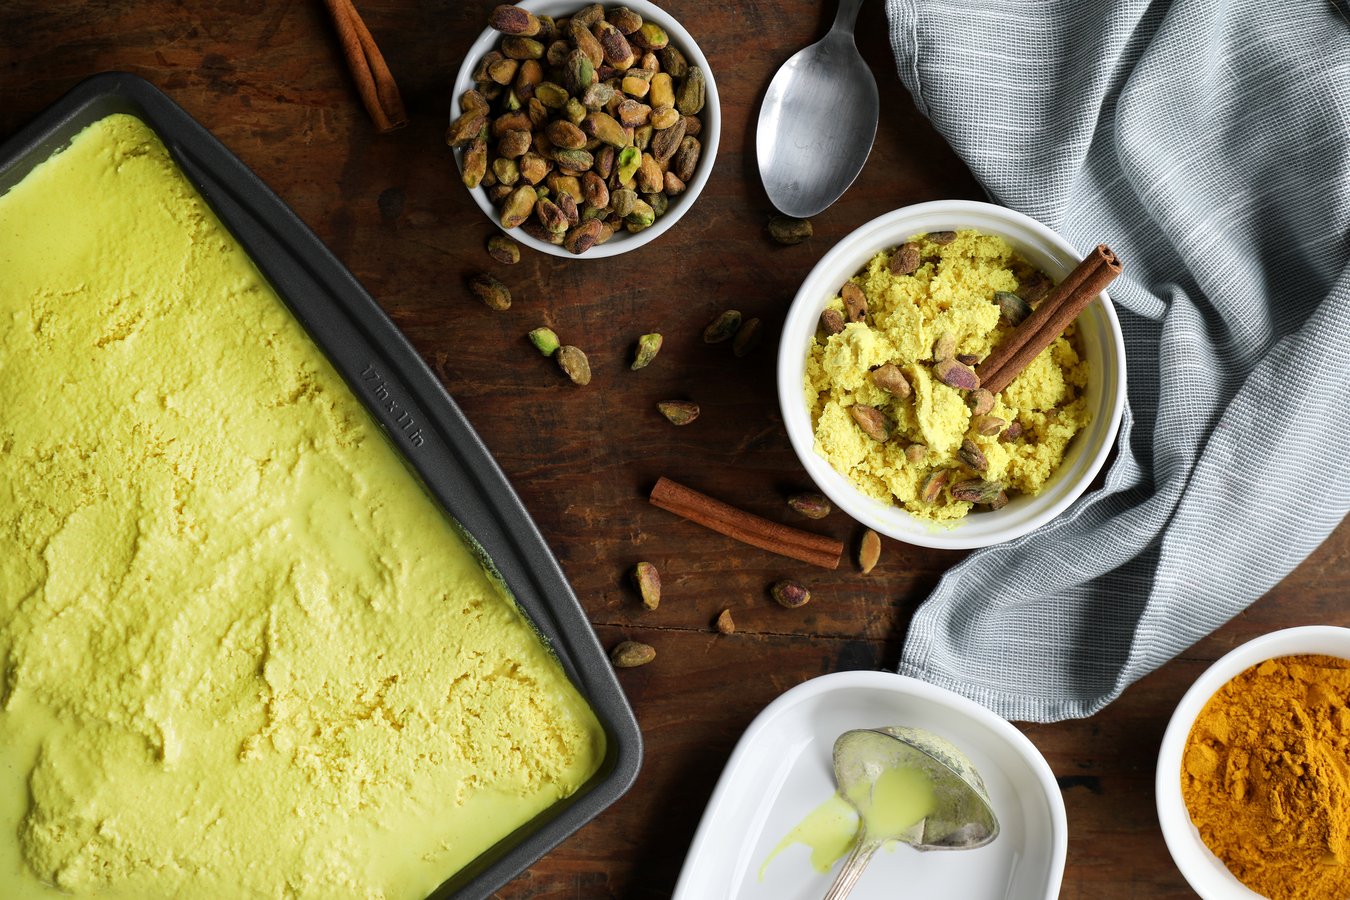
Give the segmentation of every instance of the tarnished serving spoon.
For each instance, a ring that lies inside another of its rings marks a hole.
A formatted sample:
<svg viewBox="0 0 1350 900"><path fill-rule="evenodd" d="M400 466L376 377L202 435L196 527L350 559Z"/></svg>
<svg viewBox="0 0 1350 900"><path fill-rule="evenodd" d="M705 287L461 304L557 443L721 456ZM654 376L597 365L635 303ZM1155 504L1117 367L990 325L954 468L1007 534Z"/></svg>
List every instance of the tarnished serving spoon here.
<svg viewBox="0 0 1350 900"><path fill-rule="evenodd" d="M862 0L841 0L832 30L820 41L796 53L781 66L769 86L762 105L756 133L758 163L762 180L772 204L787 215L804 218L820 213L839 198L859 174L873 145L879 117L879 99L876 81L854 43L854 25Z"/></svg>
<svg viewBox="0 0 1350 900"><path fill-rule="evenodd" d="M982 779L968 758L959 749L933 733L917 728L890 727L847 731L837 739L832 753L838 790L858 810L860 822L857 840L824 900L841 900L850 892L875 852L889 840L901 841L921 850L952 850L971 849L985 845L997 836L999 828Z"/></svg>

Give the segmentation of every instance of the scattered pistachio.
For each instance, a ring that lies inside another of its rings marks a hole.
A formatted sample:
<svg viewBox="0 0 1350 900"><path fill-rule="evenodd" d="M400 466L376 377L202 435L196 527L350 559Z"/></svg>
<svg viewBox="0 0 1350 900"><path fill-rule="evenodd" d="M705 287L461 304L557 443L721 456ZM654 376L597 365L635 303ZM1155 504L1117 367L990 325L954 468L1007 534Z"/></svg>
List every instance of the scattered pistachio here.
<svg viewBox="0 0 1350 900"><path fill-rule="evenodd" d="M803 242L813 236L813 227L810 219L803 219L782 215L774 215L768 222L767 229L770 236L775 242L784 245L795 245Z"/></svg>
<svg viewBox="0 0 1350 900"><path fill-rule="evenodd" d="M510 308L512 300L509 289L497 279L488 274L480 274L473 277L469 282L469 286L473 293L477 296L490 308L499 312Z"/></svg>
<svg viewBox="0 0 1350 900"><path fill-rule="evenodd" d="M996 291L993 297L993 301L999 308L1001 318L1014 327L1020 324L1031 314L1031 308L1025 300L1017 294L1005 291Z"/></svg>
<svg viewBox="0 0 1350 900"><path fill-rule="evenodd" d="M507 265L513 265L519 262L520 256L520 250L516 242L504 235L497 234L490 237L487 243L487 250L492 259Z"/></svg>
<svg viewBox="0 0 1350 900"><path fill-rule="evenodd" d="M870 376L874 384L880 389L900 398L906 398L911 395L912 389L907 379L897 366L893 364L886 364L871 371Z"/></svg>
<svg viewBox="0 0 1350 900"><path fill-rule="evenodd" d="M773 584L771 588L771 595L776 602L785 608L799 608L810 601L810 593L808 589L798 582L790 580L782 580Z"/></svg>
<svg viewBox="0 0 1350 900"><path fill-rule="evenodd" d="M555 356L562 371L577 385L587 385L591 379L591 371L588 358L583 351L573 345L563 345L556 351Z"/></svg>
<svg viewBox="0 0 1350 900"><path fill-rule="evenodd" d="M858 553L858 563L862 574L869 574L875 567L879 561L881 549L881 542L879 536L875 531L868 529L864 533L860 541Z"/></svg>
<svg viewBox="0 0 1350 900"><path fill-rule="evenodd" d="M662 346L663 338L660 333L650 333L642 335L639 339L636 352L630 370L638 370L646 367L654 360Z"/></svg>
<svg viewBox="0 0 1350 900"><path fill-rule="evenodd" d="M655 659L656 651L651 645L634 641L623 641L612 650L610 657L613 665L617 668L639 667L650 663Z"/></svg>
<svg viewBox="0 0 1350 900"><path fill-rule="evenodd" d="M998 510L1008 505L1010 499L1005 489L997 493L994 498L989 501L988 505L991 510Z"/></svg>
<svg viewBox="0 0 1350 900"><path fill-rule="evenodd" d="M677 426L689 425L698 418L700 411L698 404L688 401L661 401L657 403L657 408L668 421Z"/></svg>
<svg viewBox="0 0 1350 900"><path fill-rule="evenodd" d="M715 627L718 632L725 635L729 635L735 633L736 627L730 609L723 609L716 619Z"/></svg>
<svg viewBox="0 0 1350 900"><path fill-rule="evenodd" d="M529 331L529 339L538 351L545 356L552 356L560 347L559 338L553 330L547 327L540 327Z"/></svg>
<svg viewBox="0 0 1350 900"><path fill-rule="evenodd" d="M990 412L993 408L995 404L995 396L989 391L982 388L977 388L969 393L968 398L972 406L972 412L976 415L982 415Z"/></svg>
<svg viewBox="0 0 1350 900"><path fill-rule="evenodd" d="M936 503L940 497L950 478L950 470L942 469L930 473L924 481L920 489L920 497L925 503L930 504Z"/></svg>
<svg viewBox="0 0 1350 900"><path fill-rule="evenodd" d="M949 244L956 238L956 231L939 231L937 232L931 232L927 234L927 239L934 244L943 245Z"/></svg>
<svg viewBox="0 0 1350 900"><path fill-rule="evenodd" d="M712 344L724 342L732 338L740 327L742 319L741 313L737 310L732 309L724 311L705 327L703 334L704 343Z"/></svg>
<svg viewBox="0 0 1350 900"><path fill-rule="evenodd" d="M953 359L941 359L933 368L934 375L940 382L954 388L962 390L974 390L980 387L979 378L973 369Z"/></svg>
<svg viewBox="0 0 1350 900"><path fill-rule="evenodd" d="M841 333L845 327L845 323L842 314L838 311L832 308L826 308L821 315L821 327L827 335L833 335Z"/></svg>
<svg viewBox="0 0 1350 900"><path fill-rule="evenodd" d="M913 242L905 242L893 254L889 263L890 272L895 275L912 275L919 267L921 260L919 245Z"/></svg>
<svg viewBox="0 0 1350 900"><path fill-rule="evenodd" d="M917 465L923 462L927 455L927 445L920 443L913 443L905 448L906 460L912 464Z"/></svg>
<svg viewBox="0 0 1350 900"><path fill-rule="evenodd" d="M856 283L850 281L845 283L841 289L841 295L845 306L847 321L852 322L860 322L864 321L868 308L866 296L862 290Z"/></svg>
<svg viewBox="0 0 1350 900"><path fill-rule="evenodd" d="M1000 482L978 479L969 479L956 482L950 488L951 495L955 500L981 504L990 504L1005 490Z"/></svg>
<svg viewBox="0 0 1350 900"><path fill-rule="evenodd" d="M979 357L974 354L957 354L955 357L956 361L966 366L973 367L979 362Z"/></svg>
<svg viewBox="0 0 1350 900"><path fill-rule="evenodd" d="M758 346L762 336L761 320L757 318L752 318L743 322L737 331L733 340L733 353L737 358L742 358L750 354Z"/></svg>
<svg viewBox="0 0 1350 900"><path fill-rule="evenodd" d="M643 561L637 563L632 573L633 580L639 592L643 606L651 611L659 608L661 591L661 580L657 568L650 562Z"/></svg>
<svg viewBox="0 0 1350 900"><path fill-rule="evenodd" d="M833 510L829 501L824 495L818 493L804 493L791 495L787 501L790 508L809 519L823 519Z"/></svg>
<svg viewBox="0 0 1350 900"><path fill-rule="evenodd" d="M855 404L849 408L850 413L863 432L873 439L879 442L886 442L890 436L890 425L883 413L874 407L860 404Z"/></svg>
<svg viewBox="0 0 1350 900"><path fill-rule="evenodd" d="M1007 427L1000 436L1000 441L1005 442L1011 442L1020 437L1023 431L1023 427L1020 421L1014 420Z"/></svg>

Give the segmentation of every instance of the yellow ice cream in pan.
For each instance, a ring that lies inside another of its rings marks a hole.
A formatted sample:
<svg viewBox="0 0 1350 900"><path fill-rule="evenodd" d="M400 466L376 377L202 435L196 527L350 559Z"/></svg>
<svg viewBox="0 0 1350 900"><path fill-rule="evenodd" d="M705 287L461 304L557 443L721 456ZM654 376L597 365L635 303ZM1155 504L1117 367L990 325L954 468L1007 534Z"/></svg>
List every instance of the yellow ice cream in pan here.
<svg viewBox="0 0 1350 900"><path fill-rule="evenodd" d="M96 122L0 198L0 600L0 897L421 897L502 838L581 787L602 764L606 739L595 714L520 612L404 465L368 414L167 154L156 134L135 117L115 114Z"/></svg>

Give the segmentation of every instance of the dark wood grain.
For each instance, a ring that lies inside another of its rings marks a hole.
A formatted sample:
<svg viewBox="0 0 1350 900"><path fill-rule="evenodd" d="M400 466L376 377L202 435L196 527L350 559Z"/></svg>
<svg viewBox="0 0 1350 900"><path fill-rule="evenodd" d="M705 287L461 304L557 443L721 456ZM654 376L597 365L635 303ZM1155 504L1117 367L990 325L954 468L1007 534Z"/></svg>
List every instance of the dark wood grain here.
<svg viewBox="0 0 1350 900"><path fill-rule="evenodd" d="M881 565L867 578L849 564L827 573L739 545L646 504L646 493L661 473L771 519L804 525L852 544L860 529L838 513L818 523L792 522L782 498L810 484L787 443L777 408L773 376L776 334L800 280L837 239L877 214L921 200L982 196L968 172L916 111L893 71L881 3L864 6L859 42L882 87L883 119L868 166L843 199L815 220L815 239L791 249L773 246L762 231L770 211L757 178L751 136L759 99L776 66L827 28L834 4L756 1L728 4L673 0L663 4L691 29L710 58L722 94L723 141L712 178L692 213L642 252L605 260L559 260L528 252L513 269L492 263L482 246L493 230L462 188L443 140L452 78L492 3L396 0L358 4L399 83L412 122L403 130L377 137L365 115L320 2L183 3L166 0L8 0L0 6L0 137L7 136L84 77L105 70L129 70L157 84L253 168L337 254L391 315L460 403L533 513L606 644L637 637L659 648L655 664L620 674L644 730L647 762L632 792L501 892L501 898L655 898L669 895L704 804L738 735L765 703L809 677L836 670L894 667L912 611L960 555L885 542ZM1192 896L1166 852L1154 815L1152 781L1156 751L1171 708L1206 664L1240 642L1275 628L1310 623L1350 624L1341 589L1350 573L1350 531L1343 527L1272 593L1088 720L1023 727L1061 778L1071 834L1063 897L1103 900ZM596 378L586 389L572 386L526 343L526 331L544 323L589 352ZM760 350L743 360L698 338L706 322L727 306L764 320L768 330ZM491 312L465 291L464 278L484 269L507 281L518 301L507 313ZM659 566L666 586L660 610L644 611L625 577L640 558ZM786 575L809 580L815 600L801 611L783 610L767 599L767 584ZM666 345L654 366L635 374L626 367L635 337L653 329L665 333ZM696 424L675 430L653 408L659 399L695 399L704 411ZM740 631L731 637L714 634L710 624L722 608L732 608Z"/></svg>

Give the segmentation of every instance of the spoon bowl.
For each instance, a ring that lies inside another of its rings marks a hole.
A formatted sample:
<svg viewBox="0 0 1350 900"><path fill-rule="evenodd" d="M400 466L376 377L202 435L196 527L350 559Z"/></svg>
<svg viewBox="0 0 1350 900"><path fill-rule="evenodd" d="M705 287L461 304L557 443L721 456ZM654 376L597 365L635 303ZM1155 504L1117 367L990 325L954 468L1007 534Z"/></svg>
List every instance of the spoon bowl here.
<svg viewBox="0 0 1350 900"><path fill-rule="evenodd" d="M761 109L756 132L757 157L761 178L771 203L783 213L803 219L815 215L832 205L855 180L870 153L879 121L879 95L875 78L854 44L854 25L862 0L842 0L832 29L822 40L796 53L782 65L768 87Z"/></svg>
<svg viewBox="0 0 1350 900"><path fill-rule="evenodd" d="M838 790L858 811L860 822L857 840L825 899L840 900L849 893L876 850L889 841L901 841L921 851L975 849L995 840L1000 830L983 781L969 759L955 746L932 732L917 728L889 727L846 731L836 740L832 754Z"/></svg>

